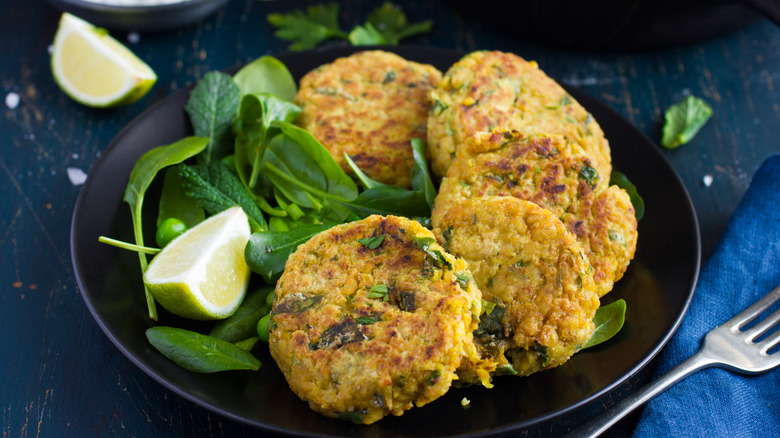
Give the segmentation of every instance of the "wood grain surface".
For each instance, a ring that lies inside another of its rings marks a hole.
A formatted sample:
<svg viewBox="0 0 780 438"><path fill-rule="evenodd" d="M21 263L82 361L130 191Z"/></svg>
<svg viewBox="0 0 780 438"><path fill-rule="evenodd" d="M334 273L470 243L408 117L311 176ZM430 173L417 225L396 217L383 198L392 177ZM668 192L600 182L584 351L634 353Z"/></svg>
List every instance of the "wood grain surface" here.
<svg viewBox="0 0 780 438"><path fill-rule="evenodd" d="M116 134L138 114L173 91L195 81L211 70L227 68L257 57L286 50L287 43L276 38L264 19L268 13L303 7L312 2L236 0L203 21L169 31L131 35L125 32L112 33L152 66L160 76L157 84L145 98L130 106L108 110L89 109L72 101L59 90L51 77L48 52L60 13L42 0L1 0L0 29L0 148L0 193L0 329L0 437L82 437L129 436L245 437L258 436L257 430L211 413L170 392L139 370L114 347L90 316L79 293L71 263L69 237L71 216L80 188L74 181L82 171L86 175ZM434 32L404 41L409 44L437 46L462 50L491 49L511 51L536 61L553 79L578 87L609 105L658 143L664 110L690 93L707 100L715 114L691 144L663 153L680 175L693 200L699 220L705 259L749 184L753 172L768 155L780 151L777 135L780 122L780 30L762 18L735 32L687 46L640 53L605 53L569 50L529 43L475 22L446 6L446 1L397 1L412 22L434 19ZM353 0L341 3L341 22L346 27L361 23L377 2ZM610 405L630 390L630 385L602 402ZM706 174L712 177L711 185L704 184ZM632 386L644 376L633 378Z"/></svg>

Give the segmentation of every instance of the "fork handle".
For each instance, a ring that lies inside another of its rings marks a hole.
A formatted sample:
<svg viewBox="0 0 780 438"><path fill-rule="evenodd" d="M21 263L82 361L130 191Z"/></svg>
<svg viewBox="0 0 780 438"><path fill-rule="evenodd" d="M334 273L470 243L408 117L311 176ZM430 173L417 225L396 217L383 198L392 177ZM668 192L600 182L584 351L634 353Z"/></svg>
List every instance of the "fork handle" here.
<svg viewBox="0 0 780 438"><path fill-rule="evenodd" d="M696 372L716 365L721 363L701 351L682 362L654 381L646 385L604 413L595 418L580 428L576 429L565 436L565 438L597 437L632 411L688 376Z"/></svg>

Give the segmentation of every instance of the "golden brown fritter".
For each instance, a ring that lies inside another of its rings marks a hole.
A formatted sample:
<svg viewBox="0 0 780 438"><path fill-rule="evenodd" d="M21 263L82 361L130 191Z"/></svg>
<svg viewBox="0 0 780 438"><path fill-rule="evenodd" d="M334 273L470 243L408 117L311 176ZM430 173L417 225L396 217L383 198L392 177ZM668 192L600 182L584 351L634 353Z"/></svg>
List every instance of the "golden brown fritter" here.
<svg viewBox="0 0 780 438"><path fill-rule="evenodd" d="M600 173L589 156L577 145L566 141L558 136L535 135L525 136L515 131L494 131L476 134L468 139L442 181L432 214L433 226L437 227L450 207L467 198L490 195L509 196L531 201L549 210L565 224L578 240L594 269L594 277L601 296L609 292L615 281L620 279L635 253L637 238L637 221L628 194L616 186L608 186L609 176Z"/></svg>
<svg viewBox="0 0 780 438"><path fill-rule="evenodd" d="M381 182L407 188L411 185L411 174L414 163L410 142L413 138L426 139L426 125L430 106L429 90L440 81L441 73L432 66L408 61L395 54L381 51L364 51L316 68L302 78L299 91L293 101L303 109L296 123L314 135L329 151L346 172L352 172L343 157L345 153L370 177Z"/></svg>
<svg viewBox="0 0 780 438"><path fill-rule="evenodd" d="M539 69L537 64L510 53L479 51L467 55L448 70L437 87L431 92L432 104L428 125L429 156L432 160L432 171L439 176L444 176L458 149L473 133L498 129L517 130L525 134L556 134L580 145L593 160L592 164L601 175L609 175L611 171L610 149L601 129L592 116L558 84Z"/></svg>
<svg viewBox="0 0 780 438"><path fill-rule="evenodd" d="M456 377L455 371L462 362L479 362L472 336L481 310L480 293L467 271L465 262L446 253L429 230L412 220L391 216L372 216L363 220L337 226L316 236L301 246L288 259L285 270L277 285L270 329L270 351L294 392L314 409L328 416L369 424L388 414L400 415L414 405L421 406L443 395ZM380 236L382 241L374 248L357 240ZM476 371L486 377L490 369Z"/></svg>
<svg viewBox="0 0 780 438"><path fill-rule="evenodd" d="M592 269L575 238L555 215L531 202L511 197L486 196L472 198L454 205L443 217L434 232L447 251L465 259L485 301L496 304L492 310L483 314L474 338L482 356L495 360L498 373L526 375L564 363L591 337L594 328L593 317L600 303L592 275ZM465 381L473 374L465 367L459 371Z"/></svg>

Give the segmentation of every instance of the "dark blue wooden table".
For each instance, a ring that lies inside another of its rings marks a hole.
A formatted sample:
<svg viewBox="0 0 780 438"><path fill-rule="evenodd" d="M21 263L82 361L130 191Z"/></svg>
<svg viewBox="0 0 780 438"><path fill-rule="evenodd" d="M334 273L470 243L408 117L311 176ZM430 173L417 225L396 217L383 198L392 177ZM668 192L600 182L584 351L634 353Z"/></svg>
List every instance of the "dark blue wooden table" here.
<svg viewBox="0 0 780 438"><path fill-rule="evenodd" d="M146 97L131 106L110 110L96 110L77 105L59 90L51 77L48 52L60 14L42 0L2 0L0 19L0 152L0 190L3 196L0 205L0 373L0 433L1 437L124 436L255 436L257 431L209 412L164 389L125 358L103 334L86 309L74 279L69 242L70 218L80 189L77 176L88 171L121 128L150 105L214 69L223 69L259 56L286 50L287 43L276 38L265 22L266 13L302 7L307 3L236 0L201 22L170 31L139 34L129 42L127 32L113 33L156 70L160 81ZM659 141L663 110L689 93L706 99L714 109L714 116L692 143L664 153L683 180L693 200L700 223L705 260L763 158L780 150L777 136L780 119L780 30L762 18L739 30L690 45L647 52L600 53L543 46L485 27L439 2L422 0L399 2L412 21L435 19L433 33L405 41L410 44L429 45L463 50L490 49L512 51L535 61L552 77L581 89L612 107L653 140ZM361 23L376 3L356 0L341 4L343 26ZM604 402L611 404L631 388L624 388Z"/></svg>

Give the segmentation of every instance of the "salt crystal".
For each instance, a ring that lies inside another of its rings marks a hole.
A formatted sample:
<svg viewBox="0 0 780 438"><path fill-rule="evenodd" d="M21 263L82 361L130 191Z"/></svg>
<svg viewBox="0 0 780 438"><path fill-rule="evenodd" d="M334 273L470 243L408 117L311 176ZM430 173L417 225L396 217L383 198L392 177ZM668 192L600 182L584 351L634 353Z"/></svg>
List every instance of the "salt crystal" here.
<svg viewBox="0 0 780 438"><path fill-rule="evenodd" d="M135 32L130 32L129 34L128 32L127 39L128 41L133 44L136 44L140 41L140 37L139 33Z"/></svg>
<svg viewBox="0 0 780 438"><path fill-rule="evenodd" d="M713 176L708 174L703 177L703 183L706 187L710 187L713 182Z"/></svg>
<svg viewBox="0 0 780 438"><path fill-rule="evenodd" d="M6 95L5 99L5 103L8 108L13 110L13 109L17 108L18 105L20 101L20 95L14 92L10 92Z"/></svg>
<svg viewBox="0 0 780 438"><path fill-rule="evenodd" d="M66 170L71 183L75 186L83 185L87 178L87 174L79 168L68 167Z"/></svg>

